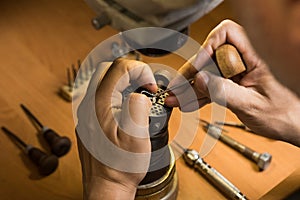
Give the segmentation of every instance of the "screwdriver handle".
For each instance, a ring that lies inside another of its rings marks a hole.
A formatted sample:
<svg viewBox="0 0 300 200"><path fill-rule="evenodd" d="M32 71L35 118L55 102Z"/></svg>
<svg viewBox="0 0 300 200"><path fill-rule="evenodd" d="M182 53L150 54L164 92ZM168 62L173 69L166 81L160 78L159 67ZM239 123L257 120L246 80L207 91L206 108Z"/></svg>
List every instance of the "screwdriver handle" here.
<svg viewBox="0 0 300 200"><path fill-rule="evenodd" d="M220 173L215 169L205 162L200 156L197 151L190 149L186 149L183 155L183 159L185 160L186 164L198 171L201 174L209 181L228 198L234 200L247 200L247 197L243 194L241 193L239 189L235 186Z"/></svg>
<svg viewBox="0 0 300 200"><path fill-rule="evenodd" d="M215 169L213 168L208 164L203 161L198 160L198 161L195 162L195 164L194 168L203 175L216 187L226 196L231 199L247 200L246 196L241 193L237 187L236 187L221 174Z"/></svg>
<svg viewBox="0 0 300 200"><path fill-rule="evenodd" d="M216 55L216 59L218 67L224 78L230 78L243 72L246 71L246 68L240 55L238 51L233 45L229 44L225 44L217 48L215 53Z"/></svg>
<svg viewBox="0 0 300 200"><path fill-rule="evenodd" d="M42 132L43 136L49 145L50 145L52 153L59 157L63 156L64 155L69 151L71 146L71 142L69 138L64 136L62 137L60 136L54 131L53 130L46 127L43 127L43 128Z"/></svg>
<svg viewBox="0 0 300 200"><path fill-rule="evenodd" d="M246 157L247 158L253 161L257 162L257 152L256 152L250 148L235 140L229 136L226 135L222 133L222 129L216 126L208 124L204 127L208 134L217 139L218 139L230 147L236 150Z"/></svg>
<svg viewBox="0 0 300 200"><path fill-rule="evenodd" d="M27 153L29 157L37 166L39 170L40 174L44 175L48 175L54 172L58 166L58 159L56 156L52 155L48 155L42 151L37 148L31 146L27 146Z"/></svg>
<svg viewBox="0 0 300 200"><path fill-rule="evenodd" d="M250 148L242 144L228 136L223 134L221 134L219 138L220 140L229 146L243 154L244 156L253 161L256 161L254 157L253 156L256 152Z"/></svg>

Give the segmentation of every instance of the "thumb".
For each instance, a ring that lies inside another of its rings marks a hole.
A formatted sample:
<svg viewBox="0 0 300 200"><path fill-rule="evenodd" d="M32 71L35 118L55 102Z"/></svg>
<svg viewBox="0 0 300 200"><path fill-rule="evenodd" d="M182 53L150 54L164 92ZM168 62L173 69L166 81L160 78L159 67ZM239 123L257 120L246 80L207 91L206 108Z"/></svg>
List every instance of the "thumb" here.
<svg viewBox="0 0 300 200"><path fill-rule="evenodd" d="M133 93L128 96L128 98L123 102L122 109L120 117L120 121L118 129L118 135L121 146L124 145L122 148L132 152L141 153L150 152L150 147L149 132L148 128L149 124L149 115L151 106L151 102L147 96L141 94Z"/></svg>
<svg viewBox="0 0 300 200"><path fill-rule="evenodd" d="M250 102L256 97L256 92L253 90L237 84L231 80L212 74L206 71L202 71L197 73L195 80L195 87L199 92L203 94L207 97L213 102L215 102L220 105L227 107L234 112L239 110L243 110L249 107Z"/></svg>

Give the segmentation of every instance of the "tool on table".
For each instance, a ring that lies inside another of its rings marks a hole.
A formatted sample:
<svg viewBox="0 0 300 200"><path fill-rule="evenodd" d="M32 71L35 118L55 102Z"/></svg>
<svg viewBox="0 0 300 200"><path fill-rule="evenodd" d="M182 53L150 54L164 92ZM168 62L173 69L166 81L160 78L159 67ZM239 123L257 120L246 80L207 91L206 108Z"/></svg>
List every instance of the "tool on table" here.
<svg viewBox="0 0 300 200"><path fill-rule="evenodd" d="M248 132L254 133L252 130L242 123L228 122L223 122L217 121L213 123L216 123L214 124L228 126L238 128L244 130Z"/></svg>
<svg viewBox="0 0 300 200"><path fill-rule="evenodd" d="M81 66L81 62L78 58L77 62L77 66L76 68L74 64L71 65L71 68L67 68L67 84L62 86L59 93L61 97L70 102L71 102L74 95L74 93L79 87L87 82L91 76L92 72L93 69L91 69L87 67L83 70L79 70ZM78 74L78 78L76 80L76 78ZM72 73L72 77L71 75Z"/></svg>
<svg viewBox="0 0 300 200"><path fill-rule="evenodd" d="M28 108L27 108L22 104L21 103L21 107L29 119L39 132L40 134L41 132L43 136L47 142L50 146L52 153L59 157L64 155L69 151L71 146L71 142L69 138L65 136L59 136L56 132L49 128L41 124L41 122L30 112Z"/></svg>
<svg viewBox="0 0 300 200"><path fill-rule="evenodd" d="M255 162L259 169L261 171L265 170L270 164L272 159L272 155L266 152L264 153L259 153L244 145L239 142L228 136L223 134L223 129L204 120L200 119L200 121L205 124L204 125L203 127L205 131L213 137L214 137L221 140L221 141L235 150L239 152L247 158L254 162Z"/></svg>
<svg viewBox="0 0 300 200"><path fill-rule="evenodd" d="M8 136L23 150L38 168L41 175L49 175L55 171L57 169L58 165L58 158L54 155L48 155L39 149L30 145L27 144L17 136L5 127L2 127L2 129L7 136Z"/></svg>
<svg viewBox="0 0 300 200"><path fill-rule="evenodd" d="M229 181L221 174L215 169L213 168L202 159L197 151L192 149L187 149L181 146L181 145L174 141L175 144L184 152L183 157L184 160L187 165L193 168L199 172L213 184L218 189L227 197L233 200L238 200L236 199L242 200L246 200L247 198L245 195L240 192L240 190Z"/></svg>
<svg viewBox="0 0 300 200"><path fill-rule="evenodd" d="M228 44L225 44L216 49L215 55L216 53L216 60L218 68L224 78L230 78L235 76L247 70L236 48L232 45ZM187 85L189 82L192 86L194 82L194 78L192 78L187 80L187 82L182 83L166 89L166 90L156 94L156 96L160 96L160 95L171 91Z"/></svg>

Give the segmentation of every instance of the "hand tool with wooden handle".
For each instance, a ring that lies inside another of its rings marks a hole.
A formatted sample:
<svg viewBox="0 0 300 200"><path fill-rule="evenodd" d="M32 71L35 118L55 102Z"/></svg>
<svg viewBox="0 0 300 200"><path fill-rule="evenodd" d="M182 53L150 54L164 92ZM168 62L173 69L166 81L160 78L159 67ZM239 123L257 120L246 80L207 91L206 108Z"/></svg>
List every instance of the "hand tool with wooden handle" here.
<svg viewBox="0 0 300 200"><path fill-rule="evenodd" d="M225 44L217 48L215 53L216 55L216 59L218 67L222 75L226 78L230 78L239 74L247 70L246 69L246 68L239 53L235 47L233 45L229 44Z"/></svg>
<svg viewBox="0 0 300 200"><path fill-rule="evenodd" d="M229 44L224 44L216 49L216 60L218 68L224 78L230 78L235 76L247 70L238 51L233 45ZM161 92L155 94L155 96L159 96L163 94L171 91L186 85L188 83L192 85L194 81L194 79L192 78L187 81L169 88Z"/></svg>

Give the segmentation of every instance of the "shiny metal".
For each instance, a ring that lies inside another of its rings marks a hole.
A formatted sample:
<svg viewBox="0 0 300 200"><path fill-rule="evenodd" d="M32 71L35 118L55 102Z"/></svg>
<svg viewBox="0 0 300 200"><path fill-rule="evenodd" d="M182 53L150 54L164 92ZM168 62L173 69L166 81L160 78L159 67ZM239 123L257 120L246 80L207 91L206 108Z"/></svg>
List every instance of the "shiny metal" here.
<svg viewBox="0 0 300 200"><path fill-rule="evenodd" d="M224 130L219 127L214 125L207 122L203 120L201 120L201 121L206 124L203 126L206 132L212 136L218 139L235 150L239 152L244 156L254 162L255 162L258 167L260 171L267 169L270 164L272 159L272 155L266 152L264 153L259 153L246 146L232 138L222 133L223 131Z"/></svg>
<svg viewBox="0 0 300 200"><path fill-rule="evenodd" d="M199 172L209 181L228 198L234 200L247 200L247 197L243 194L241 193L239 189L235 186L221 174L215 169L213 168L202 159L197 151L190 149L186 149L182 147L177 143L175 143L178 147L179 145L182 150L184 150L183 158L188 166L192 167L193 168Z"/></svg>
<svg viewBox="0 0 300 200"><path fill-rule="evenodd" d="M241 123L229 122L223 122L217 121L213 123L216 123L214 124L220 125L233 127L238 128L244 130L248 132L250 132L254 133L252 130L245 125Z"/></svg>

